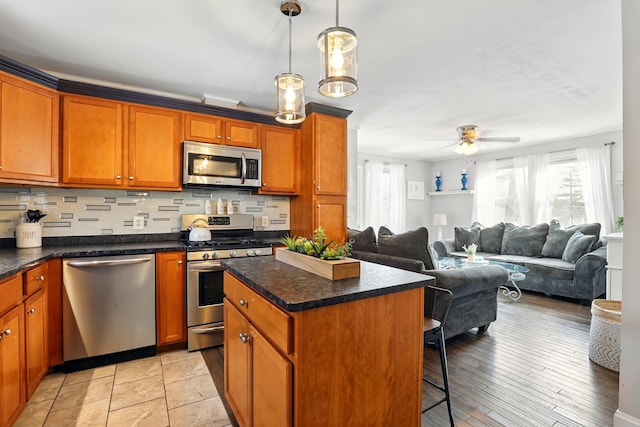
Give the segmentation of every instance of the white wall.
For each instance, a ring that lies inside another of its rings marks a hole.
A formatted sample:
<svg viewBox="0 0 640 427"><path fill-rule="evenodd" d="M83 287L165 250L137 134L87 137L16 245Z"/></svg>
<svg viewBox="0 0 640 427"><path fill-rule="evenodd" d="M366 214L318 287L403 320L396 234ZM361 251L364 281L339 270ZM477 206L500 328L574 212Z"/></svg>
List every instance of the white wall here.
<svg viewBox="0 0 640 427"><path fill-rule="evenodd" d="M619 398L619 406L614 418L614 427L640 426L640 345L640 291L633 267L636 261L634 243L640 240L640 197L636 188L628 184L640 181L640 169L637 164L640 154L640 145L632 143L625 145L624 156L624 177L627 183L624 198L625 223L624 228L624 254L623 265L626 266L623 272L621 352ZM640 20L640 2L636 0L622 0L623 76L623 130L626 141L640 141L640 28L637 24Z"/></svg>
<svg viewBox="0 0 640 427"><path fill-rule="evenodd" d="M442 190L460 190L461 170L466 168L468 181L467 185L468 189L475 189L475 162L479 160L487 160L556 151L587 146L614 141L616 143L612 147L612 179L614 206L614 214L621 217L623 213L623 182L616 178L623 173L623 142L622 131L617 131L569 139L514 149L506 149L499 152L483 153L481 149L476 155L459 157L449 160L431 163L429 170L434 171L430 181L435 182L435 171L440 171L443 183ZM473 196L469 195L431 196L431 211L447 213L448 225L443 230L444 237L453 238L453 227L458 226L470 226Z"/></svg>

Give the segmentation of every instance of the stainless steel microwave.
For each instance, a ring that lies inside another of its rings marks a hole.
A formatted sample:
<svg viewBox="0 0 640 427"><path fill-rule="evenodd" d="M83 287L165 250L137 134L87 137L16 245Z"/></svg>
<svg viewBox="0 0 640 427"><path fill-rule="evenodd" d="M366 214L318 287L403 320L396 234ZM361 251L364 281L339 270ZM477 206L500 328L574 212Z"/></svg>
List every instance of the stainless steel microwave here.
<svg viewBox="0 0 640 427"><path fill-rule="evenodd" d="M233 187L246 187L257 188L261 186L261 150L256 149L236 147L189 141L183 141L183 187L205 187L210 186Z"/></svg>

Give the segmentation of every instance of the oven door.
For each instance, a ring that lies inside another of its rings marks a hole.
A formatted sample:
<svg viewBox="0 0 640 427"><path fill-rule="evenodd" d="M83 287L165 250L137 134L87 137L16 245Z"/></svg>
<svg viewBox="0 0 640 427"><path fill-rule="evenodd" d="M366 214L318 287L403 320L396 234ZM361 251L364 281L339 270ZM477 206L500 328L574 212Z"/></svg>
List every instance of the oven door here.
<svg viewBox="0 0 640 427"><path fill-rule="evenodd" d="M192 261L187 264L187 315L188 337L188 350L191 351L223 344L223 332L224 328L223 321L223 268L218 261Z"/></svg>

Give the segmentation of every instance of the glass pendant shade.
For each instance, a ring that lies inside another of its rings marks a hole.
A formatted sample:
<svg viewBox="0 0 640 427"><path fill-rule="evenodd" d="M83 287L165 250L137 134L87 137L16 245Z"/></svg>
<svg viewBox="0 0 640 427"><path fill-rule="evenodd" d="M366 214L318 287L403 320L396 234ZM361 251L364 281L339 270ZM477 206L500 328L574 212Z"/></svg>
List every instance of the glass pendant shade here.
<svg viewBox="0 0 640 427"><path fill-rule="evenodd" d="M306 116L305 110L304 89L304 81L301 75L290 73L282 73L275 77L275 84L277 88L277 111L275 117L276 121L287 124L295 124L303 122Z"/></svg>
<svg viewBox="0 0 640 427"><path fill-rule="evenodd" d="M323 77L319 83L318 89L320 94L329 97L337 98L349 96L358 90L357 77L357 40L355 32L347 28L336 26L325 30L318 35L318 47L320 51L322 67L321 74Z"/></svg>
<svg viewBox="0 0 640 427"><path fill-rule="evenodd" d="M455 151L458 154L466 155L470 155L475 153L478 152L478 147L476 143L467 141L462 141L456 146Z"/></svg>

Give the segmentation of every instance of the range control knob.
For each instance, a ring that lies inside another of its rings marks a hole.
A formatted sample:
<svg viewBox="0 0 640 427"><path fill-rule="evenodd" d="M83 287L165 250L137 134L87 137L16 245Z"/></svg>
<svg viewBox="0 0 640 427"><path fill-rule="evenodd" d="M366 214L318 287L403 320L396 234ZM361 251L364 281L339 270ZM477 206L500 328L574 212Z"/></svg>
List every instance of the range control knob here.
<svg viewBox="0 0 640 427"><path fill-rule="evenodd" d="M219 256L218 252L213 252L213 259L218 259L219 257Z"/></svg>
<svg viewBox="0 0 640 427"><path fill-rule="evenodd" d="M256 255L254 251L254 250L249 249L246 251L246 255L250 257Z"/></svg>
<svg viewBox="0 0 640 427"><path fill-rule="evenodd" d="M232 258L237 256L237 252L235 250L231 250L233 251L230 251L230 257L232 257Z"/></svg>
<svg viewBox="0 0 640 427"><path fill-rule="evenodd" d="M262 254L262 251L259 249L257 249L254 251L256 256L258 256Z"/></svg>
<svg viewBox="0 0 640 427"><path fill-rule="evenodd" d="M209 253L205 253L207 252L203 253L202 258L206 260L207 259L209 258Z"/></svg>

